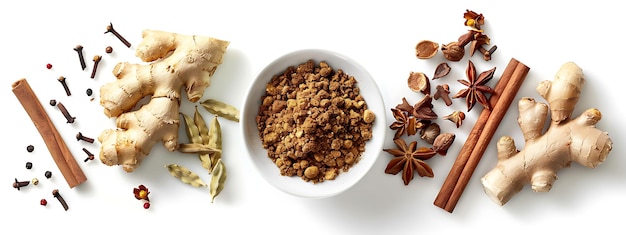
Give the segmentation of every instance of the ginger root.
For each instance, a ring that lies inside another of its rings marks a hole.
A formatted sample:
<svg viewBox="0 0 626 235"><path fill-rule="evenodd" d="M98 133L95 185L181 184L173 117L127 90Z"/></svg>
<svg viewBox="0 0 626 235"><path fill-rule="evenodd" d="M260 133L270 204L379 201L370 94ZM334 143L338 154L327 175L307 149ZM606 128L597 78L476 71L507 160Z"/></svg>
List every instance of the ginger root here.
<svg viewBox="0 0 626 235"><path fill-rule="evenodd" d="M178 147L179 109L181 98L181 89L184 87L189 102L197 102L203 95L205 90L210 84L210 79L220 64L229 42L213 38L193 35L183 35L167 32L151 30L145 30L142 34L143 39L136 49L136 56L149 64L134 64L126 62L117 63L112 72L118 78L113 82L103 85L100 90L100 103L104 108L104 113L109 117L117 117L116 123L117 129L104 130L97 139L101 142L100 160L107 165L121 165L126 172L131 172L138 167L157 142L162 141L167 151L175 151ZM138 102L146 96L151 96L149 102L138 109L133 111Z"/></svg>
<svg viewBox="0 0 626 235"><path fill-rule="evenodd" d="M548 192L557 178L556 172L562 168L569 167L571 162L575 162L593 169L605 160L612 147L612 142L607 133L595 128L595 124L601 119L601 112L595 108L587 109L578 118L571 119L571 115L580 96L581 89L585 82L582 69L572 62L568 62L562 66L556 75L554 81L542 81L535 90L549 103L551 119L548 129L543 133L544 125L548 116L548 105L527 97L520 99L518 106L519 112L518 123L522 131L526 143L524 149L518 152L513 139L509 136L502 136L497 143L498 159L497 165L481 179L482 184L486 193L492 200L500 205L504 205L511 197L522 189L526 183L530 183L535 192Z"/></svg>

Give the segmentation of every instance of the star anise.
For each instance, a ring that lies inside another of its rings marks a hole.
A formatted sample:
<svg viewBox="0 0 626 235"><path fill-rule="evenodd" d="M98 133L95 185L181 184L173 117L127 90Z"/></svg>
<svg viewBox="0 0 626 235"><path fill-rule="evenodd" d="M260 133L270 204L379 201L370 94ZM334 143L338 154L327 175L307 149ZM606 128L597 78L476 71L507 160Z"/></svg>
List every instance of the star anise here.
<svg viewBox="0 0 626 235"><path fill-rule="evenodd" d="M479 103L487 109L491 109L489 102L487 98L486 94L491 94L495 91L485 84L490 81L493 77L496 68L495 67L489 70L485 71L481 73L477 76L474 64L470 60L467 67L466 72L467 80L459 80L457 81L464 85L468 87L461 90L452 97L455 98L465 97L468 109L468 113L472 109L477 102Z"/></svg>
<svg viewBox="0 0 626 235"><path fill-rule="evenodd" d="M421 101L412 106L408 102L405 97L402 99L402 103L391 109L395 121L389 126L390 129L395 130L394 139L398 139L405 133L410 136L414 135L421 129L431 122L430 120L437 119L437 114L432 109L432 99L430 95L426 95Z"/></svg>
<svg viewBox="0 0 626 235"><path fill-rule="evenodd" d="M395 121L388 127L391 129L396 131L394 135L394 140L399 138L405 133L410 136L417 134L418 130L426 126L428 124L431 122L424 120L420 120L413 116L411 116L406 112L402 110L396 108L391 110L393 115L396 121Z"/></svg>
<svg viewBox="0 0 626 235"><path fill-rule="evenodd" d="M407 146L406 142L400 138L393 141L397 145L397 149L383 149L394 156L394 158L390 160L385 170L385 173L395 175L402 171L402 178L405 185L408 185L414 177L415 171L422 177L435 177L432 168L424 161L429 159L436 155L436 152L429 148L423 147L417 148L417 141L413 141Z"/></svg>
<svg viewBox="0 0 626 235"><path fill-rule="evenodd" d="M408 113L404 111L396 108L392 109L391 109L393 116L395 120L389 127L391 129L396 131L394 135L394 139L398 139L399 138L406 132L408 123L409 123L409 118Z"/></svg>

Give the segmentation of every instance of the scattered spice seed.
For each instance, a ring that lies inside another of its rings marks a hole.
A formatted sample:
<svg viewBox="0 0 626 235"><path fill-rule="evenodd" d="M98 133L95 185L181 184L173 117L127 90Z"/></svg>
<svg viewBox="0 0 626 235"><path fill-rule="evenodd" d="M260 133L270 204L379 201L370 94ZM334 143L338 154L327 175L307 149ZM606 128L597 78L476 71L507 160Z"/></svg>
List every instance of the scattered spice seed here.
<svg viewBox="0 0 626 235"><path fill-rule="evenodd" d="M38 185L39 181L37 178L33 178L31 181L32 184L34 185Z"/></svg>
<svg viewBox="0 0 626 235"><path fill-rule="evenodd" d="M48 63L47 65L46 63L46 68L48 69L52 69L53 65L52 67L52 64Z"/></svg>
<svg viewBox="0 0 626 235"><path fill-rule="evenodd" d="M149 209L151 205L150 202L146 202L143 204L143 208L145 209Z"/></svg>
<svg viewBox="0 0 626 235"><path fill-rule="evenodd" d="M89 96L91 96L93 93L92 89L88 88L86 91L86 94Z"/></svg>
<svg viewBox="0 0 626 235"><path fill-rule="evenodd" d="M105 51L108 55L109 54L113 52L113 48L111 46L107 46L105 49Z"/></svg>
<svg viewBox="0 0 626 235"><path fill-rule="evenodd" d="M27 162L26 165L26 169L32 169L32 165L33 167L32 162Z"/></svg>
<svg viewBox="0 0 626 235"><path fill-rule="evenodd" d="M52 172L50 171L46 171L44 174L47 179L50 179L52 176Z"/></svg>
<svg viewBox="0 0 626 235"><path fill-rule="evenodd" d="M34 150L34 146L32 145L28 145L26 149L28 153L29 152L33 152Z"/></svg>
<svg viewBox="0 0 626 235"><path fill-rule="evenodd" d="M40 205L45 206L47 206L47 200L45 199L41 199L40 201Z"/></svg>
<svg viewBox="0 0 626 235"><path fill-rule="evenodd" d="M51 99L49 102L50 105L52 106L56 106L57 102L55 99Z"/></svg>

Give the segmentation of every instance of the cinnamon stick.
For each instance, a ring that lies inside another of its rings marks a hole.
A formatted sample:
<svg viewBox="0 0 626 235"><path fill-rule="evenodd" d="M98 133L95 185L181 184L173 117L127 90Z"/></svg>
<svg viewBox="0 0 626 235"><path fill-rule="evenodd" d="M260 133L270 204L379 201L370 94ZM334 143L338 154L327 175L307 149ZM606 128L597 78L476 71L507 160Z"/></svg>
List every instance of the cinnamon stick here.
<svg viewBox="0 0 626 235"><path fill-rule="evenodd" d="M459 154L451 170L434 202L435 205L449 212L453 211L458 201L477 165L495 132L522 84L529 70L527 66L513 58L510 61L497 84L489 100L492 110L484 109L481 113Z"/></svg>
<svg viewBox="0 0 626 235"><path fill-rule="evenodd" d="M15 95L29 116L42 137L54 161L64 177L70 188L72 188L88 180L54 125L34 92L28 83L27 80L22 78L12 84L12 90Z"/></svg>

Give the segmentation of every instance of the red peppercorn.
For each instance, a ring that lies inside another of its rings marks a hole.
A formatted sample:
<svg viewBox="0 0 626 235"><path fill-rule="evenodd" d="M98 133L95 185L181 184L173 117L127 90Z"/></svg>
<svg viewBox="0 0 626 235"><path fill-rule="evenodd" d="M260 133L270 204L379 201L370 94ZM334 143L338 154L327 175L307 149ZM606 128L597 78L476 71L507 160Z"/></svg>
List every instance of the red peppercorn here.
<svg viewBox="0 0 626 235"><path fill-rule="evenodd" d="M40 201L40 205L45 206L47 205L47 200L45 199L41 199Z"/></svg>
<svg viewBox="0 0 626 235"><path fill-rule="evenodd" d="M143 205L144 209L149 209L150 207L150 202L145 202Z"/></svg>
<svg viewBox="0 0 626 235"><path fill-rule="evenodd" d="M48 63L46 66L47 69L51 69L52 68L52 64Z"/></svg>

